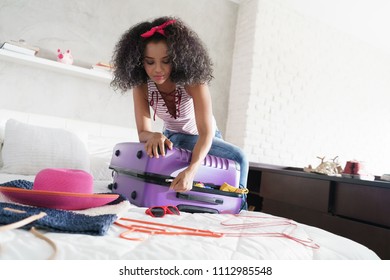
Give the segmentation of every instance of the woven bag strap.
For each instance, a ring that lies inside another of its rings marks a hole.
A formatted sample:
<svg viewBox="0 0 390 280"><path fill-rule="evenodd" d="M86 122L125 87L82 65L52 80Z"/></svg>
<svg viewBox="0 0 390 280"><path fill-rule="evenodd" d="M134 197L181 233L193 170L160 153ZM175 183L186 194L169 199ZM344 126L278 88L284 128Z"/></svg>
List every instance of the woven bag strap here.
<svg viewBox="0 0 390 280"><path fill-rule="evenodd" d="M17 229L37 220L38 220L47 215L45 212L40 212L39 214L35 214L25 218L19 221L9 224L0 226L0 232L6 231L8 230ZM52 247L54 252L50 255L48 259L54 259L57 253L57 247L55 243L50 239L38 231L33 227L29 231L34 234L36 237L41 239L45 241ZM25 213L25 211L20 210L7 207L3 209L5 210L17 213Z"/></svg>

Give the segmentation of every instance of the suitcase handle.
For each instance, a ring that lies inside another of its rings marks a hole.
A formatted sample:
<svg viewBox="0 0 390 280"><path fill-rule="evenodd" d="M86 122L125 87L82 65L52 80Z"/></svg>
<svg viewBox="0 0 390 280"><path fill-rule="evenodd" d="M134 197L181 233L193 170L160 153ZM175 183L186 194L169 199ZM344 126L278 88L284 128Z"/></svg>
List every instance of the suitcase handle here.
<svg viewBox="0 0 390 280"><path fill-rule="evenodd" d="M220 204L221 206L223 203L223 199L217 198L211 198L203 196L193 195L194 194L181 193L177 192L176 195L177 198L183 199L196 201L203 202L216 205Z"/></svg>
<svg viewBox="0 0 390 280"><path fill-rule="evenodd" d="M204 213L215 214L219 214L219 211L215 209L207 207L190 205L180 204L176 206L178 208L180 212L195 213Z"/></svg>

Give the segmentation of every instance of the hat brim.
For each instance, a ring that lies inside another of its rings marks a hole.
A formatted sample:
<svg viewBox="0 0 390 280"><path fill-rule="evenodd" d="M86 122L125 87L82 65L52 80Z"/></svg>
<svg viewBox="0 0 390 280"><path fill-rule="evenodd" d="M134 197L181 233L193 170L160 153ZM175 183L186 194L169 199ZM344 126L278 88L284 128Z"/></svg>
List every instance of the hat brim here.
<svg viewBox="0 0 390 280"><path fill-rule="evenodd" d="M102 206L111 202L118 198L119 194L91 194L73 193L57 192L38 190L29 190L12 187L0 187L0 192L14 202L15 202L27 205L64 210L80 210Z"/></svg>

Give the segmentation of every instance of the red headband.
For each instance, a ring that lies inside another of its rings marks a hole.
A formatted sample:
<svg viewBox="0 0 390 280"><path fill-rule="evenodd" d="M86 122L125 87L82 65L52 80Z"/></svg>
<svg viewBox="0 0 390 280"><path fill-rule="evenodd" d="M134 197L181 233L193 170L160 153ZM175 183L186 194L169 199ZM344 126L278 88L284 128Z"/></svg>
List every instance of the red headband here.
<svg viewBox="0 0 390 280"><path fill-rule="evenodd" d="M147 38L152 36L157 32L165 36L165 33L164 28L176 22L176 20L170 20L158 26L153 27L148 31L140 35L142 36L140 37Z"/></svg>

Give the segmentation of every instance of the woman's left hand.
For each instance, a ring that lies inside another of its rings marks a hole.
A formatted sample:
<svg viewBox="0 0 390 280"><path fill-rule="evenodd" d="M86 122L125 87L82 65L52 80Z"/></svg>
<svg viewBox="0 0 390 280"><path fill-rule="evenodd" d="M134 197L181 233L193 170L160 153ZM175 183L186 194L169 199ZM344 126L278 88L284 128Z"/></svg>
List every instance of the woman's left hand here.
<svg viewBox="0 0 390 280"><path fill-rule="evenodd" d="M169 188L177 192L184 192L189 191L191 190L193 186L194 172L191 171L187 169L185 169L177 175L175 179L172 182Z"/></svg>

